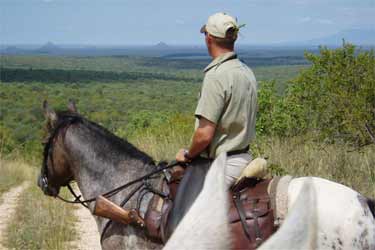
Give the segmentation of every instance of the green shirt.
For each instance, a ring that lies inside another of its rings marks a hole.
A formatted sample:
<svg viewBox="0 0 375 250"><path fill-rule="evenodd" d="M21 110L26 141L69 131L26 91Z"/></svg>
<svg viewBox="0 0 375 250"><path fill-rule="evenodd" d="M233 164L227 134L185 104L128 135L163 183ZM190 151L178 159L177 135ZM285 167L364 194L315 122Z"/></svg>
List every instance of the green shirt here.
<svg viewBox="0 0 375 250"><path fill-rule="evenodd" d="M218 156L221 152L226 152L245 148L255 136L255 126L257 103L257 85L255 77L251 69L239 60L234 52L228 52L214 59L205 69L205 75L198 104L195 112L196 120L196 129L199 124L199 118L203 117L216 124L216 129L213 140L209 146L209 157L214 158Z"/></svg>

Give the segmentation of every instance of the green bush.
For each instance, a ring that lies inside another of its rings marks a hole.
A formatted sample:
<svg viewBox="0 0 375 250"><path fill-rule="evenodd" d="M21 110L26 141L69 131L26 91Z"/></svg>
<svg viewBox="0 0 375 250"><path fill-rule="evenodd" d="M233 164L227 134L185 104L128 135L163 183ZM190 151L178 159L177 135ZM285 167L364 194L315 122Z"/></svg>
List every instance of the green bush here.
<svg viewBox="0 0 375 250"><path fill-rule="evenodd" d="M344 43L342 48L332 50L322 46L319 55L306 53L306 58L311 62L311 66L302 71L296 78L289 82L284 96L278 96L275 82L261 82L258 98L259 109L257 123L257 134L263 135L292 136L309 133L326 142L343 142L358 146L366 145L375 141L372 136L375 132L375 62L374 51L360 51L353 45Z"/></svg>
<svg viewBox="0 0 375 250"><path fill-rule="evenodd" d="M325 47L321 47L319 55L306 53L306 58L312 63L311 67L304 71L295 79L289 84L287 96L284 101L297 109L296 118L305 124L295 124L295 126L305 128L317 132L320 138L325 139L331 142L337 142L344 141L358 146L370 143L371 139L370 135L367 130L375 131L375 62L374 51L363 51L359 50L353 45L344 42L343 47L332 50Z"/></svg>

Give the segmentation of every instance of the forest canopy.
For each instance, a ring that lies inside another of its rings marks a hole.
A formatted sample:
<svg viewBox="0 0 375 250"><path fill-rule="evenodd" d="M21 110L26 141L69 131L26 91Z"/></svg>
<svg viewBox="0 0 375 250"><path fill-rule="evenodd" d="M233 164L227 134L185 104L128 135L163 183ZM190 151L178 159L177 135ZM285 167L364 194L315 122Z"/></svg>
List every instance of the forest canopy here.
<svg viewBox="0 0 375 250"><path fill-rule="evenodd" d="M183 134L187 144L192 132L194 120L193 114L203 73L190 70L167 73L154 65L150 73L145 69L137 68L137 72L124 66L123 71L110 72L108 62L115 64L118 59L105 59L107 69L105 73L98 71L102 58L85 59L85 65L91 61L93 65L84 70L72 70L72 68L55 69L48 65L57 63L56 58L37 58L39 69L32 69L34 58L8 57L3 67L8 70L2 72L2 79L0 91L0 153L6 154L19 150L27 155L40 155L44 119L41 107L42 100L47 99L56 109L64 109L68 99L76 99L80 113L119 135L133 141L142 136L153 134L158 137L171 135L168 140L172 142L175 134ZM273 137L289 137L300 136L326 143L343 143L358 148L375 142L375 62L374 51L363 51L351 44L344 43L342 47L334 49L321 47L318 54L304 53L310 65L254 68L259 84L258 100L257 133L258 138ZM122 65L131 65L131 58L128 62L121 58ZM63 58L68 66L71 62L69 58ZM72 59L77 68L78 60ZM16 69L15 65L23 65Z"/></svg>

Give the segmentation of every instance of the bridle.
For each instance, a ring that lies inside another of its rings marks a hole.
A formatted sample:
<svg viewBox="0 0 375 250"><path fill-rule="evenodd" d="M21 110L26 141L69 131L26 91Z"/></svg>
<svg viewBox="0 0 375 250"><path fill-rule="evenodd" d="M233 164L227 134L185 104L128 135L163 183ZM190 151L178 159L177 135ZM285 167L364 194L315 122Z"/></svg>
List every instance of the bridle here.
<svg viewBox="0 0 375 250"><path fill-rule="evenodd" d="M50 194L67 203L74 204L80 204L88 209L89 204L95 201L98 196L102 196L108 198L113 196L123 190L132 186L137 183L141 183L134 188L125 198L120 205L122 208L139 190L140 192L137 201L137 208L139 212L140 203L145 194L150 192L166 198L167 195L160 191L153 188L149 182L150 179L157 174L164 173L168 179L169 176L168 169L178 165L184 166L186 164L173 161L169 165L163 164L155 165L155 170L143 176L128 182L103 194L84 200L81 199L81 195L77 195L69 183L61 186L67 186L67 187L75 199L76 200L68 200L60 196L57 192L52 194L49 187L48 170L48 159L53 167L54 166L53 157L53 143L59 132L63 128L67 129L71 125L83 121L82 117L73 114L71 115L66 115L64 120L57 125L45 144L43 154L43 160L40 178L40 187L46 195ZM105 233L113 221L109 220L105 225L101 234L101 243L105 234Z"/></svg>
<svg viewBox="0 0 375 250"><path fill-rule="evenodd" d="M52 133L49 137L47 141L44 146L43 155L43 161L41 170L40 181L39 183L41 188L46 195L50 194L51 195L59 198L63 198L56 193L58 192L54 193L52 192L49 187L49 183L48 164L48 160L50 160L52 167L54 166L53 157L52 155L54 146L54 141L58 134L62 128L65 128L75 123L82 121L82 118L76 115L69 115L61 122L57 124ZM65 185L68 186L70 191L71 188L72 189L69 183ZM85 206L87 205L85 204L81 204ZM75 193L74 196L76 197Z"/></svg>

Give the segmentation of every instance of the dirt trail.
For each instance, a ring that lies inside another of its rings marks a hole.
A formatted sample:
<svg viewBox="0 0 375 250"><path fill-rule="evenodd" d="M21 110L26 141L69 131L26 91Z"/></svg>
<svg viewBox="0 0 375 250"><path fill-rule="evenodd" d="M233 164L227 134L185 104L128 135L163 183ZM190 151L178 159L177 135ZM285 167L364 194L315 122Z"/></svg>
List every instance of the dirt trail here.
<svg viewBox="0 0 375 250"><path fill-rule="evenodd" d="M24 182L22 185L15 187L11 188L8 192L4 193L0 199L1 204L0 205L0 249L6 249L2 244L2 243L4 239L6 227L14 215L16 206L17 206L17 201L21 193L27 188L29 184L28 182Z"/></svg>
<svg viewBox="0 0 375 250"><path fill-rule="evenodd" d="M97 225L94 219L89 210L84 207L80 205L75 211L75 214L79 221L76 224L76 228L78 232L78 236L76 241L72 243L74 249L85 250L101 250L100 241L100 237L97 229Z"/></svg>

